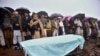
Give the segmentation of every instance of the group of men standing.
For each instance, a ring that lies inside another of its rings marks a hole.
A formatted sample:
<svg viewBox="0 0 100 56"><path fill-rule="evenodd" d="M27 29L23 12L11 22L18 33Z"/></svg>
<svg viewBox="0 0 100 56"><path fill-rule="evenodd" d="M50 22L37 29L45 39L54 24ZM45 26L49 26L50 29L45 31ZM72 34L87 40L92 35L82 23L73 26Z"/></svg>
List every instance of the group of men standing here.
<svg viewBox="0 0 100 56"><path fill-rule="evenodd" d="M28 12L24 12L24 13L22 16L18 11L14 11L9 17L9 15L5 13L3 16L3 18L1 15L2 19L4 20L1 20L0 29L0 45L3 47L13 47L15 48L17 46L21 46L18 44L22 41L25 41L26 40L39 38L44 37L48 37L52 36L63 35L64 31L63 24L61 20L62 17L54 16L51 21L50 17L48 17L48 15L36 13L33 13L31 17L30 14Z"/></svg>
<svg viewBox="0 0 100 56"><path fill-rule="evenodd" d="M85 37L86 41L88 38L89 37L94 37L98 36L96 35L98 30L99 30L98 24L96 18L95 20L91 18L92 19L85 20L85 16L82 17L81 15L76 16L71 18L68 22L67 17L66 19L62 21L63 16L59 15L61 16L56 16L58 15L54 16L54 15L50 17L49 18L48 14L43 11L39 11L42 13L34 13L34 11L30 17L30 13L29 12L25 12L22 14L19 13L21 12L15 11L9 16L6 12L3 16L0 16L0 45L3 47L14 47L15 50L16 46L20 47L19 43L22 41L28 40L30 39L34 39L44 37L56 36L60 35L69 34L77 34Z"/></svg>

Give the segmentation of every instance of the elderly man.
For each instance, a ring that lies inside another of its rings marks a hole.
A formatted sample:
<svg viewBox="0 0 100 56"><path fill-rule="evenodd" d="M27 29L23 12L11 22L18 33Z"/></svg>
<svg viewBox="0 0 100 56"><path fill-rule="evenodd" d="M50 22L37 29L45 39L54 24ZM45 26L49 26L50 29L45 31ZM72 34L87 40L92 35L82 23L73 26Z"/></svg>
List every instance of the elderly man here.
<svg viewBox="0 0 100 56"><path fill-rule="evenodd" d="M16 10L13 14L12 19L13 33L13 39L14 49L18 43L22 41L21 32L21 28L22 30L21 25L21 17L17 11Z"/></svg>

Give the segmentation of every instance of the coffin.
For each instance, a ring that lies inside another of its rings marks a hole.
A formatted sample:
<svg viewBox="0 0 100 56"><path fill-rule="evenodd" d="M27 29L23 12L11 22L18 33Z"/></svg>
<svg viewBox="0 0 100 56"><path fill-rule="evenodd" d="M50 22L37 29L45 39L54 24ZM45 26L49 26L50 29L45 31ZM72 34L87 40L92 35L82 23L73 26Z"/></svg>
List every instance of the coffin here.
<svg viewBox="0 0 100 56"><path fill-rule="evenodd" d="M79 46L81 50L82 49L83 49L85 41L83 37L82 36L70 34L71 35L66 35L51 37L46 37L38 39L35 39L24 41L20 43L23 48L28 55L31 56L63 56L68 54L74 50Z"/></svg>

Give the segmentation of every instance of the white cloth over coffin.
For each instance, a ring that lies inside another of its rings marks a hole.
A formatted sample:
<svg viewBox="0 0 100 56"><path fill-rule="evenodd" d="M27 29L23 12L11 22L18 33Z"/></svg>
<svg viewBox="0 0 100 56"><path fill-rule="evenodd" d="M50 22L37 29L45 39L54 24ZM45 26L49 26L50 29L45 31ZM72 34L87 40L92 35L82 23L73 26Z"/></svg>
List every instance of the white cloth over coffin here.
<svg viewBox="0 0 100 56"><path fill-rule="evenodd" d="M51 37L42 38L38 39L34 39L26 41L24 41L20 43L24 49L28 54L30 56L63 56L73 51L76 47L80 46L81 49L83 49L84 43L85 41L83 37L78 35L74 35L70 34L72 35L66 35Z"/></svg>

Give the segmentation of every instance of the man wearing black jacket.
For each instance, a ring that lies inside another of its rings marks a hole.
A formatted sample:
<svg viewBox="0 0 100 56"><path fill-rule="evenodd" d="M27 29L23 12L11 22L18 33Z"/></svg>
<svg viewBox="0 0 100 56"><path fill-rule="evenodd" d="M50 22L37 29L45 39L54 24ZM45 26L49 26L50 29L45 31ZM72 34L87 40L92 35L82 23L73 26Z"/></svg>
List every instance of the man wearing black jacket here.
<svg viewBox="0 0 100 56"><path fill-rule="evenodd" d="M16 10L13 14L12 19L13 32L13 41L14 47L18 44L20 44L18 43L22 41L21 32L22 29L21 24L21 17Z"/></svg>
<svg viewBox="0 0 100 56"><path fill-rule="evenodd" d="M25 12L23 17L22 18L21 22L22 20L22 34L23 40L27 40L31 38L31 36L29 35L31 35L30 31L30 27L29 24L31 19L29 15L29 13Z"/></svg>

